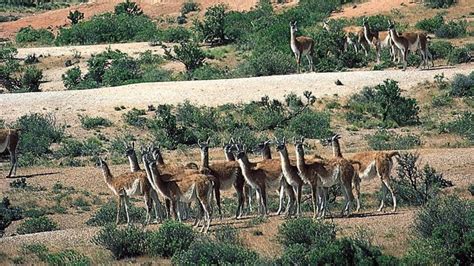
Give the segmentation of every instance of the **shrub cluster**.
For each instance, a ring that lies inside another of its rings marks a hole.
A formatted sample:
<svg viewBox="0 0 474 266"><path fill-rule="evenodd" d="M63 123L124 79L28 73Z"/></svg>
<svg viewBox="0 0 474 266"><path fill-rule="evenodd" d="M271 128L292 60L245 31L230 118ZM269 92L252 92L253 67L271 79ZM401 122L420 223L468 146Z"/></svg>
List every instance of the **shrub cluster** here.
<svg viewBox="0 0 474 266"><path fill-rule="evenodd" d="M421 143L419 136L415 135L400 135L396 133L390 131L384 130L379 130L371 135L366 135L365 139L366 139L370 148L374 150L405 150L414 148L420 145Z"/></svg>
<svg viewBox="0 0 474 266"><path fill-rule="evenodd" d="M413 264L422 264L427 265L432 264L455 265L471 265L474 261L472 246L474 242L474 207L472 201L465 201L455 196L449 196L447 197L435 198L429 201L416 215L413 228L416 238L404 259L408 265Z"/></svg>
<svg viewBox="0 0 474 266"><path fill-rule="evenodd" d="M436 170L426 163L421 169L419 163L419 154L415 153L405 153L398 157L397 158L398 165L397 168L397 176L393 179L393 183L399 203L414 206L424 205L431 199L435 198L439 194L440 189L453 186L452 182L445 179L441 173L437 173Z"/></svg>
<svg viewBox="0 0 474 266"><path fill-rule="evenodd" d="M19 207L15 207L11 206L10 200L6 197L4 197L0 203L0 237L2 237L4 233L4 231L11 223L13 221L19 220L23 218L22 212L24 212Z"/></svg>
<svg viewBox="0 0 474 266"><path fill-rule="evenodd" d="M432 8L447 8L456 3L456 0L426 0L424 4Z"/></svg>
<svg viewBox="0 0 474 266"><path fill-rule="evenodd" d="M447 124L443 125L444 131L455 133L459 135L467 137L471 142L474 141L474 113L470 112L464 112L458 118L453 121L447 123Z"/></svg>
<svg viewBox="0 0 474 266"><path fill-rule="evenodd" d="M104 228L100 230L98 234L94 237L92 241L97 245L99 245L112 252L114 258L119 259L143 255L145 253L146 243L146 232L142 229L133 225L129 226L125 228L117 228L115 224L107 224Z"/></svg>
<svg viewBox="0 0 474 266"><path fill-rule="evenodd" d="M161 57L156 56L148 52L143 53L137 60L118 50L109 49L104 52L92 56L87 63L89 72L83 75L79 67L75 67L68 70L62 76L63 82L66 88L71 90L80 89L86 89L95 88L103 86L117 86L134 83L147 82L164 81L170 79L170 73L158 67L162 62Z"/></svg>
<svg viewBox="0 0 474 266"><path fill-rule="evenodd" d="M191 12L199 11L199 4L193 1L187 1L182 5L181 9L181 13L184 15L185 15Z"/></svg>
<svg viewBox="0 0 474 266"><path fill-rule="evenodd" d="M91 137L83 141L80 141L75 139L69 138L71 139L66 139L62 142L61 146L55 154L59 157L71 157L90 156L94 156L102 152L102 144L100 140L95 137Z"/></svg>
<svg viewBox="0 0 474 266"><path fill-rule="evenodd" d="M336 239L336 232L334 224L320 222L316 222L307 218L300 218L284 222L279 229L279 240L285 247L283 255L276 262L277 265L363 265L393 264L398 261L393 257L383 255L381 251L376 247L371 246L369 242L356 239L346 238Z"/></svg>
<svg viewBox="0 0 474 266"><path fill-rule="evenodd" d="M34 29L30 26L23 28L19 30L15 37L17 43L21 44L30 43L36 43L42 45L52 44L54 41L54 37L53 33L45 29Z"/></svg>
<svg viewBox="0 0 474 266"><path fill-rule="evenodd" d="M110 201L105 204L94 214L92 216L86 223L87 225L96 226L103 226L107 224L116 222L117 206L116 202ZM129 205L129 213L131 222L137 222L141 223L145 222L146 214L143 208L138 208L132 205ZM121 219L125 219L125 215L123 211L122 213Z"/></svg>
<svg viewBox="0 0 474 266"><path fill-rule="evenodd" d="M181 251L188 250L192 242L194 241L195 235L192 228L179 222L171 220L167 220L162 224L158 230L149 234L147 238L147 251L150 255L163 257L168 258Z"/></svg>
<svg viewBox="0 0 474 266"><path fill-rule="evenodd" d="M94 129L102 127L108 127L112 125L112 122L108 119L101 117L91 117L86 115L86 116L79 116L81 124L84 129Z"/></svg>
<svg viewBox="0 0 474 266"><path fill-rule="evenodd" d="M91 265L91 261L90 258L74 250L68 249L55 253L50 253L47 247L41 244L30 244L22 246L22 250L24 254L33 254L37 256L40 260L40 261L50 265Z"/></svg>
<svg viewBox="0 0 474 266"><path fill-rule="evenodd" d="M419 29L430 33L434 33L445 23L443 14L442 13L438 13L438 14L431 18L422 19L416 23L415 27Z"/></svg>
<svg viewBox="0 0 474 266"><path fill-rule="evenodd" d="M25 221L21 224L19 226L17 229L17 233L21 235L22 234L29 234L41 232L51 231L58 230L58 224L46 216L39 216L41 217L37 217L31 218Z"/></svg>
<svg viewBox="0 0 474 266"><path fill-rule="evenodd" d="M474 71L469 74L471 75L456 74L453 79L451 83L451 90L450 94L455 97L469 97L474 96Z"/></svg>
<svg viewBox="0 0 474 266"><path fill-rule="evenodd" d="M351 123L355 123L356 125L370 128L376 126L384 125L385 126L403 126L415 124L419 122L419 108L415 99L401 96L401 90L396 81L392 80L385 80L383 84L379 84L373 88L366 87L359 93L352 96L347 105L349 112L346 113L346 120Z"/></svg>
<svg viewBox="0 0 474 266"><path fill-rule="evenodd" d="M467 21L463 20L457 22L455 21L449 21L448 23L440 25L436 30L435 33L436 37L441 38L456 38L464 36L467 34Z"/></svg>
<svg viewBox="0 0 474 266"><path fill-rule="evenodd" d="M259 101L252 102L247 104L227 105L216 107L199 107L192 105L188 102L175 106L169 105L160 105L156 107L155 116L151 118L146 118L144 110L132 110L124 115L124 120L131 125L142 128L148 128L155 141L167 148L176 148L178 144L191 145L197 143L198 139L205 139L212 136L216 143L232 135L241 137L250 146L256 145L260 138L264 138L269 132L275 130L281 135L292 136L303 135L309 138L320 138L330 135L330 123L329 114L322 112L313 111L310 107L316 101L310 92L305 92L304 100L294 94L287 95L284 103L266 96Z"/></svg>

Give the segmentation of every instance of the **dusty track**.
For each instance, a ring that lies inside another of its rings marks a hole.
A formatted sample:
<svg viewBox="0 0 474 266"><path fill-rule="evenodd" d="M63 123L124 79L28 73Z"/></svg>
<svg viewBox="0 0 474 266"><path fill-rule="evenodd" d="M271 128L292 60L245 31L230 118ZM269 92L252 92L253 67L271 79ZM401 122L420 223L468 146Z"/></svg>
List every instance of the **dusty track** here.
<svg viewBox="0 0 474 266"><path fill-rule="evenodd" d="M200 105L215 106L220 104L246 102L259 99L265 95L280 99L291 92L299 94L307 90L312 91L315 96L320 97L330 95L348 96L358 91L365 86L372 86L380 83L387 79L393 79L400 82L401 89L409 90L416 84L426 81L432 81L435 75L443 73L448 79L457 73L469 73L474 69L474 65L461 65L454 68L443 68L426 71L422 71L417 69L380 71L363 71L324 73L316 73L292 75L237 79L205 81L177 82L148 83L80 91L61 91L19 94L8 94L0 95L0 117L10 123L20 116L31 112L48 113L54 113L60 122L65 122L77 117L77 110L90 115L98 114L113 119L117 114L114 107L123 105L129 107L145 108L148 104L174 104L181 103L186 100ZM339 87L335 85L336 78L341 80L344 85Z"/></svg>

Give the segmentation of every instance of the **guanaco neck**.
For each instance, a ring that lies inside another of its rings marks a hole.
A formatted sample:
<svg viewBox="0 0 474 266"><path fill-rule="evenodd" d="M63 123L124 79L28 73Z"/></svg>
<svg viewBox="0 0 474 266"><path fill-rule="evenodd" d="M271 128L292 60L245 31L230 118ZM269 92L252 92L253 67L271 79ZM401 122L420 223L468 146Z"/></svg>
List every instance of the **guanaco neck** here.
<svg viewBox="0 0 474 266"><path fill-rule="evenodd" d="M129 155L127 156L130 164L131 172L135 172L140 171L140 167L138 161L137 156L135 151L134 151Z"/></svg>
<svg viewBox="0 0 474 266"><path fill-rule="evenodd" d="M290 43L295 46L296 46L296 42L297 42L294 30L290 27Z"/></svg>
<svg viewBox="0 0 474 266"><path fill-rule="evenodd" d="M205 150L201 149L201 167L204 168L209 168L209 154L208 150Z"/></svg>
<svg viewBox="0 0 474 266"><path fill-rule="evenodd" d="M390 36L392 40L396 43L400 43L401 39L401 38L396 31L396 30L397 29L393 28L389 30Z"/></svg>
<svg viewBox="0 0 474 266"><path fill-rule="evenodd" d="M341 157L341 158L343 157L341 151L339 142L336 138L333 142L333 153L334 157Z"/></svg>
<svg viewBox="0 0 474 266"><path fill-rule="evenodd" d="M103 175L106 183L109 184L112 182L113 178L113 177L108 166L106 162L102 161L102 165L101 166Z"/></svg>
<svg viewBox="0 0 474 266"><path fill-rule="evenodd" d="M288 152L286 148L285 146L285 148L279 151L280 157L281 157L281 161L282 169L284 169L289 170L291 167L290 161L289 159Z"/></svg>
<svg viewBox="0 0 474 266"><path fill-rule="evenodd" d="M159 151L158 149L153 152L154 158L156 160L157 164L163 166L161 165L165 165L163 158L163 157L160 150Z"/></svg>
<svg viewBox="0 0 474 266"><path fill-rule="evenodd" d="M238 159L238 162L241 168L243 173L246 178L250 176L250 162L246 154L242 158Z"/></svg>
<svg viewBox="0 0 474 266"><path fill-rule="evenodd" d="M301 172L306 170L306 165L304 157L304 151L300 151L297 149L296 148L297 165L298 170Z"/></svg>
<svg viewBox="0 0 474 266"><path fill-rule="evenodd" d="M262 150L262 159L264 160L268 160L272 159L272 157L270 147L269 145L265 145L263 149Z"/></svg>

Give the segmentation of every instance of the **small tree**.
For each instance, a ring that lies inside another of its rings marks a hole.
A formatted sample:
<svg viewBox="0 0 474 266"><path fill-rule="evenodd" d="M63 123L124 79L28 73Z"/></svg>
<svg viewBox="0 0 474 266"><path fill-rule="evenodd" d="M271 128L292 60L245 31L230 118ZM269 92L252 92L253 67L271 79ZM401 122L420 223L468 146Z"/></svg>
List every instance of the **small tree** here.
<svg viewBox="0 0 474 266"><path fill-rule="evenodd" d="M382 118L385 123L388 119L392 119L394 121L400 126L413 124L419 122L418 111L419 113L419 108L415 99L402 97L400 88L397 81L391 80L385 80L383 84L380 84L375 87L376 93L376 99L379 103L381 107L382 111Z"/></svg>
<svg viewBox="0 0 474 266"><path fill-rule="evenodd" d="M199 48L196 42L183 42L173 47L174 53L173 55L171 51L172 50L163 45L165 52L165 57L170 60L178 61L184 64L188 73L204 65L204 60L208 57L203 50Z"/></svg>
<svg viewBox="0 0 474 266"><path fill-rule="evenodd" d="M77 10L73 11L75 12L70 11L68 17L67 17L71 22L72 25L78 24L80 20L84 19L84 13L81 12Z"/></svg>
<svg viewBox="0 0 474 266"><path fill-rule="evenodd" d="M213 44L222 44L226 42L225 29L226 7L224 4L218 4L218 5L211 7L206 10L205 16L203 22L195 21L194 25L196 29L201 35L202 41Z"/></svg>
<svg viewBox="0 0 474 266"><path fill-rule="evenodd" d="M117 15L122 14L126 14L136 16L142 15L144 13L143 12L139 6L134 2L132 2L128 0L127 0L123 3L121 3L116 6L115 7L115 14Z"/></svg>

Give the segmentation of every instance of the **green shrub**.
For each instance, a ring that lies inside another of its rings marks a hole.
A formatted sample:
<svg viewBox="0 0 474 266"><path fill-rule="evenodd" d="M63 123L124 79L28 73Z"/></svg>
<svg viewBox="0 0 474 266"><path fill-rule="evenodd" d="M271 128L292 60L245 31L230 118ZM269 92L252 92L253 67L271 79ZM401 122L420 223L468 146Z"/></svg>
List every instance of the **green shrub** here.
<svg viewBox="0 0 474 266"><path fill-rule="evenodd" d="M219 4L208 8L205 13L204 18L202 22L196 20L194 23L195 30L200 34L201 40L207 43L216 44L221 44L226 41L225 30L226 10L226 6L223 4Z"/></svg>
<svg viewBox="0 0 474 266"><path fill-rule="evenodd" d="M178 252L182 251L186 251L194 240L195 235L192 228L177 221L168 220L162 224L158 230L149 234L147 240L147 252L151 255L155 256L159 256L167 258L171 257Z"/></svg>
<svg viewBox="0 0 474 266"><path fill-rule="evenodd" d="M468 190L471 194L473 197L474 195L474 184L470 184Z"/></svg>
<svg viewBox="0 0 474 266"><path fill-rule="evenodd" d="M22 88L22 92L40 92L39 88L43 75L42 71L34 66L28 66L25 70L25 71L21 79Z"/></svg>
<svg viewBox="0 0 474 266"><path fill-rule="evenodd" d="M193 1L187 1L182 5L181 9L181 13L185 15L186 14L191 13L189 12L199 11L199 4Z"/></svg>
<svg viewBox="0 0 474 266"><path fill-rule="evenodd" d="M15 127L22 129L21 140L19 144L19 149L21 154L30 154L36 157L44 155L51 152L49 148L54 143L59 143L63 137L64 133L64 127L56 123L56 119L50 114L44 114L32 113L32 114L21 116L15 123Z"/></svg>
<svg viewBox="0 0 474 266"><path fill-rule="evenodd" d="M101 117L92 117L85 115L87 116L79 116L81 124L84 129L93 129L101 127L108 127L112 125L112 122L108 119Z"/></svg>
<svg viewBox="0 0 474 266"><path fill-rule="evenodd" d="M467 48L455 48L448 54L447 58L448 64L452 65L456 64L465 63L469 63L471 59L471 57Z"/></svg>
<svg viewBox="0 0 474 266"><path fill-rule="evenodd" d="M104 13L106 14L97 15L86 21L82 21L77 24L73 25L69 28L63 28L60 30L55 42L58 45L87 44L116 43L130 41L147 41L158 32L155 25L151 19L143 15L135 16L134 15L122 14L117 15L110 13Z"/></svg>
<svg viewBox="0 0 474 266"><path fill-rule="evenodd" d="M322 112L318 112L307 110L290 120L287 130L293 133L298 136L304 136L308 138L314 139L318 139L326 137L331 135L330 124L330 117L329 113Z"/></svg>
<svg viewBox="0 0 474 266"><path fill-rule="evenodd" d="M143 12L139 6L136 3L129 0L126 0L126 1L115 6L114 12L116 15L120 15L122 14L134 16L139 16L143 14Z"/></svg>
<svg viewBox="0 0 474 266"><path fill-rule="evenodd" d="M375 150L406 150L414 148L420 145L421 143L419 136L413 135L407 135L403 136L386 130L380 130L371 135L366 135L365 139L367 140L369 147Z"/></svg>
<svg viewBox="0 0 474 266"><path fill-rule="evenodd" d="M437 107L443 107L448 106L453 103L453 99L450 95L446 94L440 94L442 95L434 96L432 98L432 106L436 108Z"/></svg>
<svg viewBox="0 0 474 266"><path fill-rule="evenodd" d="M453 186L452 182L445 179L441 173L437 173L436 170L427 164L420 168L419 163L419 154L415 153L405 153L398 157L397 158L398 165L397 168L397 175L392 181L399 203L412 206L424 205L429 200L436 197L440 190L440 189Z"/></svg>
<svg viewBox="0 0 474 266"><path fill-rule="evenodd" d="M334 224L319 222L315 222L309 218L299 218L295 219L286 221L279 227L278 238L281 244L285 247L289 247L295 244L300 244L307 248L321 248L331 242L335 240L336 236L336 229Z"/></svg>
<svg viewBox="0 0 474 266"><path fill-rule="evenodd" d="M77 10L73 11L75 12L69 11L69 14L67 18L70 20L72 25L79 23L79 21L84 19L84 13L81 12Z"/></svg>
<svg viewBox="0 0 474 266"><path fill-rule="evenodd" d="M450 53L454 48L454 47L450 42L446 41L437 41L435 42L430 42L429 47L429 51L432 53L433 59L442 59L447 58Z"/></svg>
<svg viewBox="0 0 474 266"><path fill-rule="evenodd" d="M474 96L474 74L472 74L468 76L461 74L456 74L453 79L451 85L451 90L450 94L455 97L467 97ZM473 72L470 73L474 73L474 70Z"/></svg>
<svg viewBox="0 0 474 266"><path fill-rule="evenodd" d="M183 265L195 264L204 265L212 265L235 264L245 265L254 264L258 264L258 260L259 258L257 253L241 246L233 244L214 241L206 238L197 238L191 245L188 250L180 252L174 255L172 259L172 264Z"/></svg>
<svg viewBox="0 0 474 266"><path fill-rule="evenodd" d="M228 225L224 225L216 230L214 233L214 235L217 241L222 243L237 244L237 245L241 244L241 242L238 235L238 230L234 227Z"/></svg>
<svg viewBox="0 0 474 266"><path fill-rule="evenodd" d="M185 42L190 40L192 33L187 29L183 27L179 26L177 27L171 27L163 31L161 35L162 35L161 40L165 42Z"/></svg>
<svg viewBox="0 0 474 266"><path fill-rule="evenodd" d="M239 71L245 76L260 76L281 75L295 73L297 69L294 58L291 54L273 50L267 50L269 51L256 52L252 53L248 60L244 61L239 67Z"/></svg>
<svg viewBox="0 0 474 266"><path fill-rule="evenodd" d="M147 50L147 51L140 53L138 59L138 63L141 65L158 65L163 63L164 62L164 58L161 55L157 54L152 54L154 53L150 50Z"/></svg>
<svg viewBox="0 0 474 266"><path fill-rule="evenodd" d="M184 64L186 68L186 71L190 72L204 65L204 60L205 60L207 56L203 50L199 47L197 43L193 42L183 42L179 45L175 45L173 48L174 54L171 53L171 50L164 47L165 51L165 58L172 60L178 61Z"/></svg>
<svg viewBox="0 0 474 266"><path fill-rule="evenodd" d="M440 25L436 30L435 33L436 37L441 38L456 38L464 36L467 34L467 23L464 19L463 21L459 21L457 22L453 21L449 21L448 23Z"/></svg>
<svg viewBox="0 0 474 266"><path fill-rule="evenodd" d="M31 218L27 220L21 224L19 226L17 229L17 233L21 235L24 234L29 234L41 232L52 231L57 230L59 229L57 223L53 221L49 218L45 216L40 216L42 217Z"/></svg>
<svg viewBox="0 0 474 266"><path fill-rule="evenodd" d="M91 260L86 256L74 250L67 249L56 253L50 253L47 247L41 244L30 244L22 246L22 250L24 254L29 254L31 253L35 255L43 262L49 265L78 265L76 266L83 265L91 265Z"/></svg>
<svg viewBox="0 0 474 266"><path fill-rule="evenodd" d="M100 208L86 223L87 225L94 226L103 226L107 224L116 222L117 206L116 202L111 200L102 206ZM143 208L139 208L129 204L129 213L131 222L137 222L141 223L145 222L146 214ZM123 209L121 213L122 214L121 218L126 219L125 214Z"/></svg>
<svg viewBox="0 0 474 266"><path fill-rule="evenodd" d="M90 156L94 156L101 153L102 149L102 143L95 137L90 137L83 142L73 139L66 139L62 144L57 153L61 157L69 157Z"/></svg>
<svg viewBox="0 0 474 266"><path fill-rule="evenodd" d="M121 259L129 257L133 257L142 255L145 253L146 243L146 232L139 228L133 225L126 227L122 229L117 227L113 224L108 224L100 230L98 234L94 237L92 241L97 245L99 245L108 250L111 251L113 256L117 259Z"/></svg>
<svg viewBox="0 0 474 266"><path fill-rule="evenodd" d="M30 26L23 28L19 30L15 37L16 41L17 42L21 44L28 43L37 43L41 45L45 45L53 43L54 39L54 34L49 31L45 29L37 29L39 30L34 29Z"/></svg>
<svg viewBox="0 0 474 266"><path fill-rule="evenodd" d="M205 80L224 79L229 77L229 75L225 68L223 69L207 64L204 64L203 66L196 69L189 75L188 79L197 80Z"/></svg>
<svg viewBox="0 0 474 266"><path fill-rule="evenodd" d="M381 124L387 126L394 126L394 123L399 126L412 125L419 122L418 114L419 108L415 99L403 97L397 82L393 80L385 80L383 84L379 84L373 88L364 88L360 93L353 95L349 101L347 106L350 111L346 115L346 120L351 123L361 123L367 125L367 123L377 123L377 120L381 119Z"/></svg>
<svg viewBox="0 0 474 266"><path fill-rule="evenodd" d="M427 0L426 2L425 0L425 5L426 5L432 8L447 8L456 3L456 1L454 0Z"/></svg>
<svg viewBox="0 0 474 266"><path fill-rule="evenodd" d="M444 125L446 131L458 134L459 135L467 137L470 141L474 141L474 127L473 129L474 121L474 113L470 112L464 112L462 115L455 120Z"/></svg>
<svg viewBox="0 0 474 266"><path fill-rule="evenodd" d="M173 79L172 74L170 71L160 68L155 67L157 66L148 66L143 69L143 73L142 73L140 82L160 82L169 81Z"/></svg>
<svg viewBox="0 0 474 266"><path fill-rule="evenodd" d="M8 185L12 188L20 189L24 189L27 188L28 184L27 185L26 178L24 177L20 178L13 181Z"/></svg>
<svg viewBox="0 0 474 266"><path fill-rule="evenodd" d="M389 16L383 15L373 15L375 16L361 17L357 17L355 20L355 24L359 26L363 26L363 18L367 19L369 26L370 24L370 29L374 31L386 31L389 27L390 26L388 21L391 19Z"/></svg>
<svg viewBox="0 0 474 266"><path fill-rule="evenodd" d="M12 207L10 201L7 197L4 197L0 203L0 237L2 237L4 233L4 231L11 223L13 221L19 220L23 218L23 210L18 207Z"/></svg>
<svg viewBox="0 0 474 266"><path fill-rule="evenodd" d="M123 114L123 119L126 124L137 127L142 128L144 128L148 119L142 116L147 115L145 111L146 110L133 108L129 111L128 112Z"/></svg>
<svg viewBox="0 0 474 266"><path fill-rule="evenodd" d="M426 31L430 33L435 33L443 24L444 26L444 18L442 13L438 13L437 15L431 18L422 19L416 23L415 27L421 30Z"/></svg>
<svg viewBox="0 0 474 266"><path fill-rule="evenodd" d="M451 265L456 264L469 265L473 263L474 259L472 255L472 247L474 243L474 210L472 202L462 200L455 196L449 196L441 198L435 198L431 200L417 213L414 223L414 233L418 239L412 245L405 259L408 264L419 263Z"/></svg>
<svg viewBox="0 0 474 266"><path fill-rule="evenodd" d="M126 57L127 58L120 58L115 60L111 63L110 67L105 70L102 81L103 85L108 86L118 86L123 85L129 83L137 83L133 80L139 80L141 76L138 63L134 59Z"/></svg>

